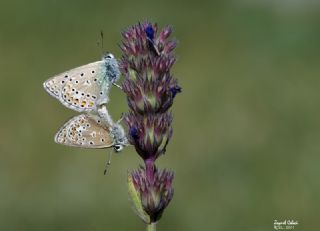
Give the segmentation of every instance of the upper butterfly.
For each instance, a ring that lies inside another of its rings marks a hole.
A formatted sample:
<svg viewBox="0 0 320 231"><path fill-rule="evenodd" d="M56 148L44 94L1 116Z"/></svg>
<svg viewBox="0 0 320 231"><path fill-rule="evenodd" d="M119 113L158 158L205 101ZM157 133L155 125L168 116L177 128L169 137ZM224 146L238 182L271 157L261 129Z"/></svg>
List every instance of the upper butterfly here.
<svg viewBox="0 0 320 231"><path fill-rule="evenodd" d="M79 112L83 112L96 111L99 106L108 103L109 99L108 95L112 84L120 87L115 83L119 80L120 74L118 63L112 54L109 53L104 56L101 61L91 63L69 70L53 77L44 82L43 85L46 91L51 95L56 98L64 105L69 108Z"/></svg>

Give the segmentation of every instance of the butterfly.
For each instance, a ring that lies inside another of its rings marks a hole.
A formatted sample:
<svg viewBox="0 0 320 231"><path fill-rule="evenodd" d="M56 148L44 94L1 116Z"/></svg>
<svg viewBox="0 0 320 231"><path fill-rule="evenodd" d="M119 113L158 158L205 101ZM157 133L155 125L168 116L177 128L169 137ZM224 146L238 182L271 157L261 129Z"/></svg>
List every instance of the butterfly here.
<svg viewBox="0 0 320 231"><path fill-rule="evenodd" d="M84 65L59 74L49 79L43 83L44 89L52 96L59 100L64 105L69 108L79 112L85 112L96 111L100 105L108 103L109 99L108 95L112 85L122 88L116 84L120 77L120 73L118 63L114 56L110 53L103 56L102 60Z"/></svg>
<svg viewBox="0 0 320 231"><path fill-rule="evenodd" d="M77 115L68 120L59 130L56 134L54 139L56 143L61 144L68 146L78 147L83 148L114 148L115 152L120 152L123 148L123 147L128 145L128 141L126 137L125 132L120 124L121 118L118 122L114 123L109 115L105 105L102 105L98 110L98 114L94 114L90 113Z"/></svg>

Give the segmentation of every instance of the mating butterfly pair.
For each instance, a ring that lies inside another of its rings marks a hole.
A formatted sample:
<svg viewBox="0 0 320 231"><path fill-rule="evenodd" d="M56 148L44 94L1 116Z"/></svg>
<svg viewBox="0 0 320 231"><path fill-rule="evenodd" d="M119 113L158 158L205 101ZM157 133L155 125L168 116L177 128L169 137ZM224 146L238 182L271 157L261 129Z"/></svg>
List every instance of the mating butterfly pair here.
<svg viewBox="0 0 320 231"><path fill-rule="evenodd" d="M85 114L81 114L72 118L62 126L55 136L55 142L65 145L86 148L108 148L113 147L116 152L121 151L128 143L124 130L120 124L120 121L114 123L106 108L109 98L108 94L112 85L119 86L115 83L120 79L120 73L117 61L112 54L107 54L99 61L78 67L62 73L51 78L44 82L43 86L50 95L56 98L64 105L69 108L79 112L86 112Z"/></svg>

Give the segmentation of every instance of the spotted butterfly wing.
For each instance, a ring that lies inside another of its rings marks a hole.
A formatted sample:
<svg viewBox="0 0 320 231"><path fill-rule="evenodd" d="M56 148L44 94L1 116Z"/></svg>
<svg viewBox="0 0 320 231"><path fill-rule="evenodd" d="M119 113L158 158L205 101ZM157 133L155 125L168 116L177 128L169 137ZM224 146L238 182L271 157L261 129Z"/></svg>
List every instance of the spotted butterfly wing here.
<svg viewBox="0 0 320 231"><path fill-rule="evenodd" d="M58 99L61 103L67 107L80 112L89 111L95 110L97 106L108 102L108 92L110 85L105 83L103 67L104 65L104 61L97 61L62 73L58 75L51 78L44 83L44 87L49 94Z"/></svg>
<svg viewBox="0 0 320 231"><path fill-rule="evenodd" d="M114 146L114 141L112 136L110 132L112 126L101 120L102 119L98 116L90 114L82 114L72 118L64 124L56 134L55 137L55 143L71 146L86 148L108 148Z"/></svg>
<svg viewBox="0 0 320 231"><path fill-rule="evenodd" d="M69 108L79 112L85 112L96 111L99 106L107 103L109 100L108 96L111 85L116 83L115 82L119 79L120 73L117 61L112 54L108 54L100 61L91 63L69 70L51 78L44 82L43 86L48 93L59 100L62 104Z"/></svg>

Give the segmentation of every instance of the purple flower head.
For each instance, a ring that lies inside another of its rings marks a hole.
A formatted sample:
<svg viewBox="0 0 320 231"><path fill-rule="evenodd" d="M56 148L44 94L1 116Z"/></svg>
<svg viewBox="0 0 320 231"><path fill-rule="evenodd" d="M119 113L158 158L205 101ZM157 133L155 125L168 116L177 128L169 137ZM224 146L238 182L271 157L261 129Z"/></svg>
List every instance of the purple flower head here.
<svg viewBox="0 0 320 231"><path fill-rule="evenodd" d="M172 185L173 173L166 170L158 171L155 166L155 162L158 157L166 152L166 148L172 135L172 116L169 110L173 104L176 94L181 92L181 88L173 77L171 69L176 60L173 51L176 46L176 42L170 38L172 31L171 27L167 26L157 34L157 25L146 22L129 27L126 31L122 33L123 40L121 46L123 54L119 65L121 72L125 77L121 87L127 96L129 111L125 117L125 121L128 128L128 139L144 162L145 168L141 168L129 174L128 179L129 192L136 210L140 218L147 224L151 224L159 220L164 210L172 199L173 193Z"/></svg>
<svg viewBox="0 0 320 231"><path fill-rule="evenodd" d="M176 46L176 42L173 40L169 40L169 37L172 31L171 27L167 26L157 35L157 24L152 24L148 22L144 22L130 27L125 31L122 34L123 39L122 44L120 47L122 49L123 53L126 57L130 59L134 57L143 58L141 55L147 55L148 53L154 55L154 53L150 52L150 48L148 45L148 41L153 41L156 48L162 53L159 55L169 55Z"/></svg>
<svg viewBox="0 0 320 231"><path fill-rule="evenodd" d="M122 49L123 53L126 57L130 59L134 57L138 57L141 55L146 55L150 50L148 44L149 38L150 40L150 36L155 35L157 31L157 25L153 25L147 22L143 23L140 23L136 25L129 27L126 31L122 33L123 39L122 45L119 47Z"/></svg>
<svg viewBox="0 0 320 231"><path fill-rule="evenodd" d="M159 156L165 152L168 143L172 135L172 126L171 128L172 117L170 113L163 113L165 114L156 115L145 117L138 115L130 114L125 117L125 120L129 129L128 137L129 141L135 148L138 153L144 161L149 160L156 160Z"/></svg>
<svg viewBox="0 0 320 231"><path fill-rule="evenodd" d="M127 94L128 104L131 110L139 114L154 113L160 113L165 112L172 106L174 98L177 93L181 92L181 89L172 78L170 75L165 75L160 79L153 80L151 79L144 80L138 77L136 81L126 79L123 84L123 89ZM153 75L158 75L155 71ZM162 66L158 68L163 68Z"/></svg>
<svg viewBox="0 0 320 231"><path fill-rule="evenodd" d="M129 180L132 184L139 198L139 203L142 207L144 212L149 215L149 219L142 219L146 222L152 223L158 221L161 217L164 210L167 207L173 196L174 191L172 187L172 183L174 175L172 171L169 171L165 169L161 171L154 167L153 176L151 182L147 175L145 168L140 167L140 169L133 171L129 176Z"/></svg>
<svg viewBox="0 0 320 231"><path fill-rule="evenodd" d="M172 66L176 60L172 52L175 46L175 42L167 39L171 33L171 28L166 26L157 38L156 33L156 25L152 25L149 23L144 23L130 27L127 31L123 33L123 42L121 47L123 51L123 56L120 63L120 67L122 74L126 77L122 85L124 92L127 94L128 104L131 110L139 114L154 113L161 113L166 111L171 107L175 95L179 91L175 80L170 72ZM148 44L152 39L152 46L160 53L158 55L154 53ZM162 45L159 48L157 40Z"/></svg>

